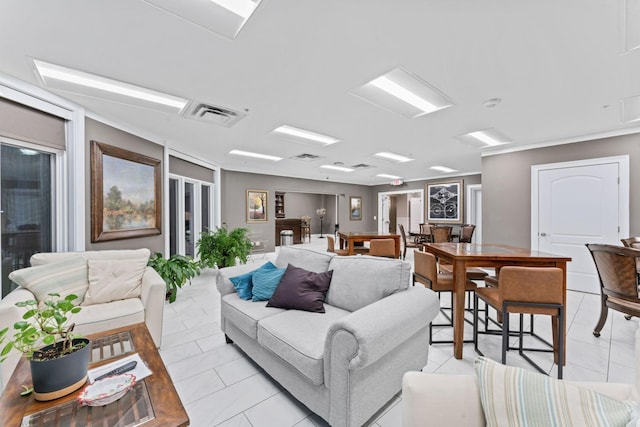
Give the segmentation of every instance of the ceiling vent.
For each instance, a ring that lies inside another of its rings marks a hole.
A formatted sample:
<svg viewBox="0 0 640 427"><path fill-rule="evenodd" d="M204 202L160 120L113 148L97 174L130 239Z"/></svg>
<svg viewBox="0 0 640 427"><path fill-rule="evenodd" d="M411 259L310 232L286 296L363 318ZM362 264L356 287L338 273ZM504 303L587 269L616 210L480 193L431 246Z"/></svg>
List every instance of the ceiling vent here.
<svg viewBox="0 0 640 427"><path fill-rule="evenodd" d="M303 154L297 155L292 157L292 159L304 161L308 161L308 162L316 160L320 158L321 158L321 156L305 153Z"/></svg>
<svg viewBox="0 0 640 427"><path fill-rule="evenodd" d="M355 169L365 169L373 167L372 165L364 164L359 164L351 166L353 167L351 168Z"/></svg>
<svg viewBox="0 0 640 427"><path fill-rule="evenodd" d="M232 110L223 107L200 103L193 103L182 113L183 117L204 122L211 123L226 127L230 127L246 116L246 113Z"/></svg>

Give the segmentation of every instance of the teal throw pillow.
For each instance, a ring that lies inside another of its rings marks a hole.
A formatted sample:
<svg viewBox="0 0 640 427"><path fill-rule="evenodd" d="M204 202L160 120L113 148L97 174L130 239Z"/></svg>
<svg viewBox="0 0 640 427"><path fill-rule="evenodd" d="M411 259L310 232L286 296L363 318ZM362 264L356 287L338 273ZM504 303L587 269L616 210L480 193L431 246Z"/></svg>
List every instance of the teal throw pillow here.
<svg viewBox="0 0 640 427"><path fill-rule="evenodd" d="M267 301L272 297L282 278L287 268L280 268L282 269L260 270L255 272L252 279L253 284L253 288L252 292L253 294L252 301Z"/></svg>
<svg viewBox="0 0 640 427"><path fill-rule="evenodd" d="M272 262L268 262L263 265L257 269L239 276L232 277L229 279L232 283L239 297L244 300L251 300L253 296L252 292L253 284L252 280L253 276L257 271L266 270L272 270L277 268Z"/></svg>

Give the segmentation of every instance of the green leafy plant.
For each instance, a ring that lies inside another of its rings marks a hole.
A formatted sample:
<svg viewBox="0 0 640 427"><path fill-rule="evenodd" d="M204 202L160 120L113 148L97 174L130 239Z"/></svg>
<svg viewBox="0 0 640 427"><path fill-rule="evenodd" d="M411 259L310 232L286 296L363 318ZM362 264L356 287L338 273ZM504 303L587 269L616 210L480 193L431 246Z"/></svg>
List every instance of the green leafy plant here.
<svg viewBox="0 0 640 427"><path fill-rule="evenodd" d="M247 235L250 229L246 228L235 228L230 233L224 225L214 231L208 230L201 233L200 238L197 242L197 250L201 266L212 268L216 267L221 268L236 265L236 258L242 263L247 262L252 246L251 242Z"/></svg>
<svg viewBox="0 0 640 427"><path fill-rule="evenodd" d="M46 360L55 359L75 351L86 344L74 345L73 340L78 337L73 332L74 324L69 322L70 316L81 311L81 307L72 303L78 296L71 294L62 299L58 293L50 293L45 301L40 306L36 300L29 300L17 302L15 306L28 309L23 315L21 321L15 323L13 327L16 332L11 339L9 335L9 327L0 330L0 345L5 344L0 353L0 362L4 361L11 350L14 349L22 353L28 360ZM43 348L56 343L61 343L44 351Z"/></svg>
<svg viewBox="0 0 640 427"><path fill-rule="evenodd" d="M177 295L177 289L182 287L187 281L200 274L200 268L199 264L189 257L177 254L172 255L168 258L164 258L161 253L157 252L148 260L148 266L152 267L163 279L166 284L167 293L170 303L175 302Z"/></svg>

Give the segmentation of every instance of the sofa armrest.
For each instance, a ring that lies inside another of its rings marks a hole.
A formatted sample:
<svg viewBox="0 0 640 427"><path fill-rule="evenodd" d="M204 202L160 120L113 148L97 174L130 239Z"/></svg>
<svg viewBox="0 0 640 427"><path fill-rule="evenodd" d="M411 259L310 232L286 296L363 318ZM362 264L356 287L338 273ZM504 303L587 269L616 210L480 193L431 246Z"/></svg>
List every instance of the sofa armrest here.
<svg viewBox="0 0 640 427"><path fill-rule="evenodd" d="M343 362L350 364L348 369L356 369L370 365L413 336L421 329L425 328L437 315L439 308L439 302L435 293L423 287L412 287L407 290L393 294L351 313L330 326L325 343L324 356L326 374L332 371L332 367L327 365L335 361L331 354L337 352L334 347L336 338L340 335L339 341L344 342L351 337L356 352Z"/></svg>
<svg viewBox="0 0 640 427"><path fill-rule="evenodd" d="M479 389L475 375L454 375L434 374L418 372L408 372L403 376L402 395L402 427L456 426L475 427L485 427L485 420L481 403Z"/></svg>
<svg viewBox="0 0 640 427"><path fill-rule="evenodd" d="M151 267L147 266L142 277L141 293L140 298L145 309L145 323L149 331L156 346L160 349L162 338L163 312L166 293L166 284L160 275Z"/></svg>
<svg viewBox="0 0 640 427"><path fill-rule="evenodd" d="M22 319L22 315L27 309L15 307L17 302L35 299L35 295L23 287L18 287L3 298L0 302L0 328L9 327L8 335L14 335L13 324ZM21 356L18 352L14 350L10 353L5 361L0 364L0 390L2 390L7 383L17 364Z"/></svg>

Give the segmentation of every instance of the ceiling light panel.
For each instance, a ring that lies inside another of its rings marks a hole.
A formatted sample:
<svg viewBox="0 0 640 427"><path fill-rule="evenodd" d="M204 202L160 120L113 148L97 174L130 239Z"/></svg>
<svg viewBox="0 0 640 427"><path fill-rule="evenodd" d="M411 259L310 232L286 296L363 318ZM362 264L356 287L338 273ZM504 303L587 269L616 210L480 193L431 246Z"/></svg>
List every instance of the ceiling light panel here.
<svg viewBox="0 0 640 427"><path fill-rule="evenodd" d="M377 174L376 176L381 178L394 179L400 179L401 177L399 176L387 174Z"/></svg>
<svg viewBox="0 0 640 427"><path fill-rule="evenodd" d="M208 30L218 33L230 39L234 39L254 12L262 0L198 0L186 1L164 0L144 0L144 1L161 9Z"/></svg>
<svg viewBox="0 0 640 427"><path fill-rule="evenodd" d="M402 163L411 161L415 160L411 158L406 156L395 153L387 152L380 152L374 155L388 160L390 160L395 162Z"/></svg>
<svg viewBox="0 0 640 427"><path fill-rule="evenodd" d="M509 138L499 131L493 128L488 129L480 130L461 135L456 138L466 143L471 143L475 145L481 143L483 148L488 147L492 147L507 144L511 142L510 138Z"/></svg>
<svg viewBox="0 0 640 427"><path fill-rule="evenodd" d="M228 154L241 156L261 159L273 161L278 161L282 160L282 157L275 156L258 153L239 150L234 149L229 152L230 153Z"/></svg>
<svg viewBox="0 0 640 427"><path fill-rule="evenodd" d="M111 79L34 59L36 72L44 86L50 89L68 92L146 108L175 112L180 112L189 101L182 98Z"/></svg>
<svg viewBox="0 0 640 427"><path fill-rule="evenodd" d="M344 172L351 172L354 170L350 168L333 165L322 165L321 168L329 169Z"/></svg>
<svg viewBox="0 0 640 427"><path fill-rule="evenodd" d="M429 169L444 173L448 173L457 172L457 170L455 169L444 166L433 166Z"/></svg>
<svg viewBox="0 0 640 427"><path fill-rule="evenodd" d="M287 125L282 125L272 131L274 133L288 136L293 137L297 140L303 139L306 142L310 142L323 145L328 145L336 143L340 141L340 139L330 136Z"/></svg>
<svg viewBox="0 0 640 427"><path fill-rule="evenodd" d="M409 118L413 118L452 106L453 102L444 94L418 77L406 71L399 66L389 72L376 78L364 85L352 90L351 93L381 107Z"/></svg>

